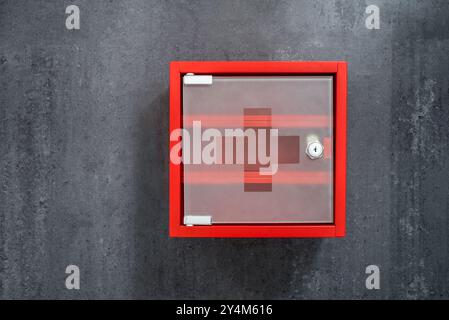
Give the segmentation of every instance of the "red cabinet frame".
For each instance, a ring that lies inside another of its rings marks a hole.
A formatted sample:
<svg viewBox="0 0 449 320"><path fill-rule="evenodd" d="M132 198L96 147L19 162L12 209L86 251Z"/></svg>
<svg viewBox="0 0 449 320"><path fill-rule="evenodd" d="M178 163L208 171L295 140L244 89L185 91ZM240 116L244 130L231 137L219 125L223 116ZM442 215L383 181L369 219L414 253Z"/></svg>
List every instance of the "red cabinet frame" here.
<svg viewBox="0 0 449 320"><path fill-rule="evenodd" d="M334 203L334 224L261 224L193 226L183 226L183 202L182 163L178 165L170 162L169 167L169 237L214 237L247 238L340 237L345 236L346 184L346 144L347 92L347 63L340 61L287 62L275 61L244 61L234 62L212 61L203 62L175 61L170 63L170 132L178 128L182 128L182 76L187 73L221 75L309 75L330 74L334 76ZM170 149L175 145L177 141L170 141Z"/></svg>

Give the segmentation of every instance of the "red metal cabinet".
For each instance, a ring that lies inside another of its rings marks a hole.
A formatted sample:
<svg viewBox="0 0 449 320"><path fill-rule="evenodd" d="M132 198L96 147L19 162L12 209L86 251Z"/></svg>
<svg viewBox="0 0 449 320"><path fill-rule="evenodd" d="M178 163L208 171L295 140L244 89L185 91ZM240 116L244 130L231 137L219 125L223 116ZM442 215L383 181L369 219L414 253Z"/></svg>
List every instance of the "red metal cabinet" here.
<svg viewBox="0 0 449 320"><path fill-rule="evenodd" d="M346 144L346 62L237 62L172 62L170 66L170 186L169 190L170 236L177 237L340 237L345 235ZM228 136L228 132L246 134L242 139ZM179 151L183 161L173 161L173 156ZM209 141L213 142L211 150L206 150ZM182 138L173 133L183 130ZM243 151L239 158L239 145Z"/></svg>

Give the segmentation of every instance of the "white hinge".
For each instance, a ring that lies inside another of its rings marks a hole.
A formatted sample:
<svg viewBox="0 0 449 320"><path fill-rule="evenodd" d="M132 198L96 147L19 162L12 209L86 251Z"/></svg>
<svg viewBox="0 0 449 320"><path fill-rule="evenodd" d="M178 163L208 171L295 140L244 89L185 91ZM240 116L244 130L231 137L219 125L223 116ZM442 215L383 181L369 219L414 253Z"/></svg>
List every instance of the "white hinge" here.
<svg viewBox="0 0 449 320"><path fill-rule="evenodd" d="M212 221L211 216L207 216L189 215L185 215L184 218L184 224L188 226L199 225L211 225L212 223Z"/></svg>
<svg viewBox="0 0 449 320"><path fill-rule="evenodd" d="M183 81L184 85L212 85L213 81L213 76L211 75L194 75L193 73L189 73L183 76Z"/></svg>

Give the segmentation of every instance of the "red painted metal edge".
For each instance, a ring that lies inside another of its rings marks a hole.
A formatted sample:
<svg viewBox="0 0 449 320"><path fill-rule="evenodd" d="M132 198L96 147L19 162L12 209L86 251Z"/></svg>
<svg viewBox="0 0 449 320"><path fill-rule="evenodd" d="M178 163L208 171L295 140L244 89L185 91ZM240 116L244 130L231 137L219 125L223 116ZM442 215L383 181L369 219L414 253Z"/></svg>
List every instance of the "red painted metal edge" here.
<svg viewBox="0 0 449 320"><path fill-rule="evenodd" d="M300 73L304 74L309 73L336 73L338 62L322 61L305 62L275 61L207 61L203 62L193 61L178 61L179 69L181 73L212 74L266 74L291 74Z"/></svg>
<svg viewBox="0 0 449 320"><path fill-rule="evenodd" d="M335 134L335 183L334 212L335 224L293 224L285 225L281 224L265 225L220 225L187 227L182 224L182 166L169 163L169 236L174 237L194 237L198 238L207 237L254 238L283 238L306 237L341 237L345 235L345 209L346 187L346 88L347 74L345 62L330 62L326 61L306 62L254 62L250 61L230 62L194 62L180 61L170 63L170 131L182 127L181 84L181 75L190 72L201 74L279 74L334 74L336 79ZM177 143L170 141L170 149Z"/></svg>
<svg viewBox="0 0 449 320"><path fill-rule="evenodd" d="M179 236L177 229L181 226L182 190L181 178L182 178L181 164L175 164L170 161L169 166L169 232L170 236ZM174 130L181 127L182 123L181 114L181 81L179 67L179 63L173 61L170 65L170 108L169 117L170 121L169 128L169 135ZM176 141L170 141L170 150L176 143Z"/></svg>
<svg viewBox="0 0 449 320"><path fill-rule="evenodd" d="M194 226L190 227L186 226L178 226L171 236L182 237L192 237L196 238L213 237L244 238L295 238L302 237L306 238L329 237L335 237L335 225L214 225L212 226Z"/></svg>
<svg viewBox="0 0 449 320"><path fill-rule="evenodd" d="M344 62L339 62L336 78L336 89L335 128L335 163L334 208L336 232L336 236L341 237L345 235L346 198L346 132L347 128L346 124L347 114L347 64Z"/></svg>

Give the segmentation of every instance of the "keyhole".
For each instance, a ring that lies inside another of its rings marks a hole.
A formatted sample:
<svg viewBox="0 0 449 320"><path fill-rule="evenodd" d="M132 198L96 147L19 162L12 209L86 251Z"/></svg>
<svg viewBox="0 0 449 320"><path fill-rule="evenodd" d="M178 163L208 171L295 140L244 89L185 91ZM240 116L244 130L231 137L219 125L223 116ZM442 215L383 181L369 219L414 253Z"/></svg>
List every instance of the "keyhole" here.
<svg viewBox="0 0 449 320"><path fill-rule="evenodd" d="M306 149L306 153L312 160L314 159L322 158L323 148L322 144L318 141L316 139L316 141L309 143Z"/></svg>

